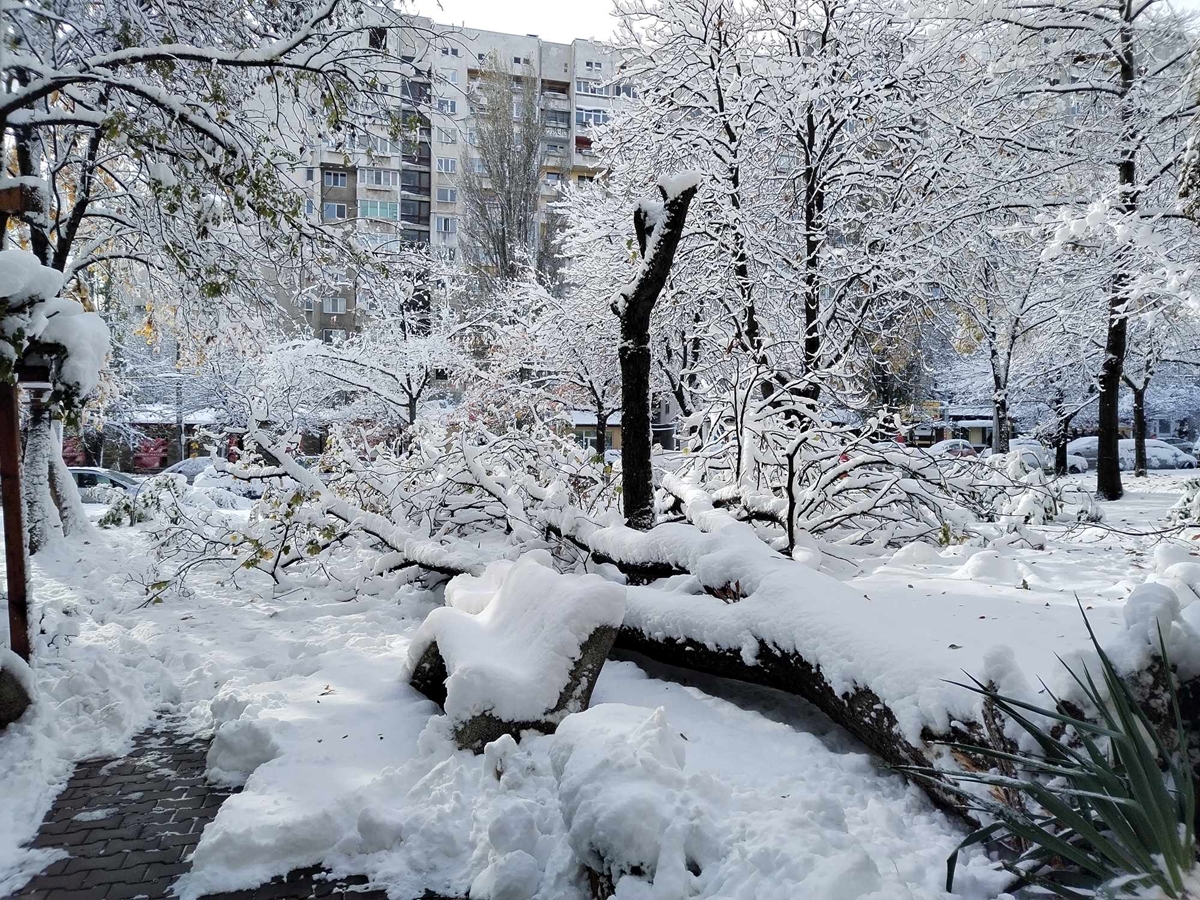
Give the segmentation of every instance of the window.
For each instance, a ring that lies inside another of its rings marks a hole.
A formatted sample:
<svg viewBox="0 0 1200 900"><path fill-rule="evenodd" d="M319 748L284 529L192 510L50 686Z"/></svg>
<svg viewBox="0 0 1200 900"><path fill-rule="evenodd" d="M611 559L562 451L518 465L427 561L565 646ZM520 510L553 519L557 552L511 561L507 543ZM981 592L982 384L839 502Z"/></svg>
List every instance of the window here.
<svg viewBox="0 0 1200 900"><path fill-rule="evenodd" d="M456 258L456 247L448 247L443 250L445 260L448 262L454 262Z"/></svg>
<svg viewBox="0 0 1200 900"><path fill-rule="evenodd" d="M439 98L437 102L438 111L443 114L452 115L456 114L457 110L457 104L455 100Z"/></svg>
<svg viewBox="0 0 1200 900"><path fill-rule="evenodd" d="M327 221L331 221L345 219L347 215L347 207L345 203L325 203L323 209L323 218Z"/></svg>
<svg viewBox="0 0 1200 900"><path fill-rule="evenodd" d="M347 185L347 176L345 172L336 172L326 171L324 174L324 186L331 187L345 188Z"/></svg>
<svg viewBox="0 0 1200 900"><path fill-rule="evenodd" d="M322 311L326 314L333 315L346 313L347 302L345 297L327 297L322 300Z"/></svg>
<svg viewBox="0 0 1200 900"><path fill-rule="evenodd" d="M595 176L591 175L582 175L582 174L578 176L577 181L581 183L586 183L595 181Z"/></svg>
<svg viewBox="0 0 1200 900"><path fill-rule="evenodd" d="M514 56L513 61L514 65L519 65L530 66L530 59L518 56Z"/></svg>
<svg viewBox="0 0 1200 900"><path fill-rule="evenodd" d="M399 204L395 201L361 200L359 204L359 212L361 217L395 220L399 218Z"/></svg>
<svg viewBox="0 0 1200 900"><path fill-rule="evenodd" d="M409 169L405 169L400 172L400 183L402 191L428 195L431 183L431 177L429 172Z"/></svg>
<svg viewBox="0 0 1200 900"><path fill-rule="evenodd" d="M549 185L558 185L561 180L561 174L557 172L547 172L545 175L545 182Z"/></svg>
<svg viewBox="0 0 1200 900"><path fill-rule="evenodd" d="M565 152L565 145L561 143L546 143L546 153L549 155L563 155Z"/></svg>
<svg viewBox="0 0 1200 900"><path fill-rule="evenodd" d="M310 182L314 181L314 168L310 167L306 169L306 181Z"/></svg>
<svg viewBox="0 0 1200 900"><path fill-rule="evenodd" d="M386 45L386 39L387 33L385 28L381 27L371 27L368 31L368 40L370 49L384 49Z"/></svg>
<svg viewBox="0 0 1200 900"><path fill-rule="evenodd" d="M331 328L326 328L322 330L322 341L327 344L334 344L339 343L345 340L347 334L345 329Z"/></svg>
<svg viewBox="0 0 1200 900"><path fill-rule="evenodd" d="M423 232L415 229L404 229L401 233L401 241L411 244L428 244L428 236L427 232Z"/></svg>
<svg viewBox="0 0 1200 900"><path fill-rule="evenodd" d="M439 143L444 144L453 144L457 143L457 132L453 129L448 129L439 127L437 130Z"/></svg>
<svg viewBox="0 0 1200 900"><path fill-rule="evenodd" d="M403 222L423 225L427 223L430 213L430 201L422 201L405 199L400 202L400 217Z"/></svg>
<svg viewBox="0 0 1200 900"><path fill-rule="evenodd" d="M365 168L358 170L358 184L370 187L396 187L400 182L400 174L398 170L388 169Z"/></svg>
<svg viewBox="0 0 1200 900"><path fill-rule="evenodd" d="M607 96L608 92L607 87L600 82L578 79L576 82L576 94L588 94L602 96Z"/></svg>
<svg viewBox="0 0 1200 900"><path fill-rule="evenodd" d="M576 108L576 126L593 126L605 124L609 119L608 111L603 109Z"/></svg>
<svg viewBox="0 0 1200 900"><path fill-rule="evenodd" d="M478 53L477 58L478 62L482 64L486 64L487 60L487 53Z"/></svg>
<svg viewBox="0 0 1200 900"><path fill-rule="evenodd" d="M637 92L632 83L628 82L622 82L611 86L611 94L615 97L624 97L632 99L638 97Z"/></svg>
<svg viewBox="0 0 1200 900"><path fill-rule="evenodd" d="M457 192L456 188L446 187L437 187L437 201L442 202L455 203L457 200Z"/></svg>
<svg viewBox="0 0 1200 900"><path fill-rule="evenodd" d="M473 147L476 143L476 131L473 129L468 129L466 139L467 143Z"/></svg>
<svg viewBox="0 0 1200 900"><path fill-rule="evenodd" d="M440 51L442 56L460 57L460 50L456 47L442 47Z"/></svg>
<svg viewBox="0 0 1200 900"><path fill-rule="evenodd" d="M457 229L457 220L452 217L437 216L436 219L436 230L441 233L450 234L456 233Z"/></svg>
<svg viewBox="0 0 1200 900"><path fill-rule="evenodd" d="M545 113L545 120L547 125L551 127L556 127L567 128L570 123L569 113L565 110L547 110Z"/></svg>
<svg viewBox="0 0 1200 900"><path fill-rule="evenodd" d="M305 214L309 216L313 215L315 212L315 202L311 199L306 199L305 204Z"/></svg>
<svg viewBox="0 0 1200 900"><path fill-rule="evenodd" d="M483 175L487 175L487 169L485 161L481 158L476 157L471 159L472 169L475 174Z"/></svg>
<svg viewBox="0 0 1200 900"><path fill-rule="evenodd" d="M438 173L453 174L457 172L457 159L452 157L437 157L437 169Z"/></svg>
<svg viewBox="0 0 1200 900"><path fill-rule="evenodd" d="M585 62L585 70L597 72L602 71L602 62L589 60Z"/></svg>
<svg viewBox="0 0 1200 900"><path fill-rule="evenodd" d="M440 72L442 79L448 83L453 84L458 84L458 70L453 68L442 68Z"/></svg>
<svg viewBox="0 0 1200 900"><path fill-rule="evenodd" d="M301 310L306 313L311 313L314 309L314 302L312 297L304 297L300 303Z"/></svg>

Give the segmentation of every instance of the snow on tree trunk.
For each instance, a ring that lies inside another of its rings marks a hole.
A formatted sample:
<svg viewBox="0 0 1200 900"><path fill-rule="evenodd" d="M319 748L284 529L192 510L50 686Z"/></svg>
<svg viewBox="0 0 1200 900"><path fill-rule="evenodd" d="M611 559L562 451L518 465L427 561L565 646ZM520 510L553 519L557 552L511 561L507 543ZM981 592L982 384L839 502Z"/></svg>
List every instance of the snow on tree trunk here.
<svg viewBox="0 0 1200 900"><path fill-rule="evenodd" d="M51 424L51 439L52 443L49 464L49 483L55 505L60 517L64 535L88 533L91 529L76 484L62 456L62 422L56 421Z"/></svg>
<svg viewBox="0 0 1200 900"><path fill-rule="evenodd" d="M997 391L993 399L993 430L992 447L994 454L1008 453L1010 435L1008 425L1009 421L1007 392Z"/></svg>
<svg viewBox="0 0 1200 900"><path fill-rule="evenodd" d="M596 409L596 425L595 452L602 460L607 449L607 412L602 406L598 405Z"/></svg>
<svg viewBox="0 0 1200 900"><path fill-rule="evenodd" d="M634 225L643 261L633 281L622 290L612 307L620 320L621 338L619 353L622 380L622 493L626 522L632 529L647 530L654 525L650 408L650 320L654 305L666 282L683 229L688 209L698 187L699 177L696 173L683 173L673 177L660 179L658 185L664 201L660 204L643 200L634 211Z"/></svg>
<svg viewBox="0 0 1200 900"><path fill-rule="evenodd" d="M50 417L43 403L35 402L31 408L24 449L22 477L26 524L29 541L29 554L34 555L55 539L63 537L63 527L51 488L50 474L51 458L54 448Z"/></svg>

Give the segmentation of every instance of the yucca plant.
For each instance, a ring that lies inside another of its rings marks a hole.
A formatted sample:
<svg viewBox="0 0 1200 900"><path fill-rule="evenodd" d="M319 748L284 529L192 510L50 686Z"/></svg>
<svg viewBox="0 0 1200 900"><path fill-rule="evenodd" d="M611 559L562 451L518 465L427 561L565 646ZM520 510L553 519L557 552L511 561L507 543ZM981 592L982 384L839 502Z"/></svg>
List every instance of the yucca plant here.
<svg viewBox="0 0 1200 900"><path fill-rule="evenodd" d="M1009 752L961 744L947 744L951 749L991 760L1015 774L950 772L928 769L909 769L918 776L939 781L968 806L995 820L971 833L948 859L946 887L952 891L957 855L970 845L988 845L1001 850L1001 865L1018 877L1011 889L1029 885L1056 897L1079 899L1152 897L1199 900L1194 829L1195 795L1184 729L1161 628L1159 640L1179 746L1169 751L1104 652L1088 622L1088 633L1099 657L1106 691L1102 694L1085 665L1079 674L1059 658L1097 712L1097 722L1066 714L1064 706L1048 691L1055 708L1043 708L1000 694L978 682L962 686L985 696L1032 738L1041 752ZM1025 797L1025 810L980 796L962 787L969 781ZM1060 740L1027 716L1029 712L1069 728Z"/></svg>

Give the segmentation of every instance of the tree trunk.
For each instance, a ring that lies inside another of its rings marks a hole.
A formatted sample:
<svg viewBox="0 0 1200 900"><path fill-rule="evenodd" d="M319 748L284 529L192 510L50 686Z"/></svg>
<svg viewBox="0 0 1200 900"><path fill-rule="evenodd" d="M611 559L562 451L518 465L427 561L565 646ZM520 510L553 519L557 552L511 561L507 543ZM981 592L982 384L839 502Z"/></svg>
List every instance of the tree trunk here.
<svg viewBox="0 0 1200 900"><path fill-rule="evenodd" d="M26 525L28 534L30 555L36 554L54 540L63 536L62 523L52 495L50 475L51 457L53 445L49 412L40 400L34 400L31 404L24 449L22 477Z"/></svg>
<svg viewBox="0 0 1200 900"><path fill-rule="evenodd" d="M598 405L596 409L596 423L595 454L602 462L607 446L607 411Z"/></svg>
<svg viewBox="0 0 1200 900"><path fill-rule="evenodd" d="M1134 477L1146 477L1147 464L1146 447L1145 396L1146 391L1145 387L1132 389L1133 395L1133 433L1135 448L1135 454Z"/></svg>
<svg viewBox="0 0 1200 900"><path fill-rule="evenodd" d="M1008 453L1010 438L1008 424L1008 401L1007 394L998 390L993 397L993 424L992 449L994 454Z"/></svg>
<svg viewBox="0 0 1200 900"><path fill-rule="evenodd" d="M633 284L623 290L613 308L620 320L621 340L619 355L622 378L622 495L626 524L632 529L647 530L654 525L653 478L651 457L650 384L651 355L650 346L650 323L653 307L666 282L683 229L688 209L698 187L694 183L671 196L661 184L662 208L651 209L643 202L634 212L634 226L643 260Z"/></svg>
<svg viewBox="0 0 1200 900"><path fill-rule="evenodd" d="M52 496L62 524L64 535L89 533L91 527L82 503L77 486L62 456L62 424L60 420L51 423L51 453L49 463L49 480Z"/></svg>
<svg viewBox="0 0 1200 900"><path fill-rule="evenodd" d="M1104 499L1116 500L1123 496L1119 460L1119 396L1127 345L1129 286L1129 254L1118 250L1117 268L1112 278L1104 361L1098 377L1099 395L1099 416L1097 467L1097 494ZM1120 113L1124 150L1118 166L1118 180L1122 211L1130 215L1136 211L1137 203L1134 192L1136 179L1136 135L1133 130L1130 96L1136 75L1133 45L1132 22L1134 13L1132 0L1122 0L1121 12L1124 23L1120 33Z"/></svg>

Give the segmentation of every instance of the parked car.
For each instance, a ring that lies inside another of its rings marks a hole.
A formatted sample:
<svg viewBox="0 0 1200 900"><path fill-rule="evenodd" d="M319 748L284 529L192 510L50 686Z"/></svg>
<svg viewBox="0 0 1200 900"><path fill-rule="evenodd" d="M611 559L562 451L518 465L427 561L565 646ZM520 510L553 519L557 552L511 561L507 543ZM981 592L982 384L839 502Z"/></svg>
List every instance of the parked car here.
<svg viewBox="0 0 1200 900"><path fill-rule="evenodd" d="M1162 440L1148 438L1145 442L1147 469L1195 469L1197 462L1196 457L1181 450ZM1131 439L1123 439L1119 441L1123 459L1127 451L1130 458L1128 468L1132 469L1135 450L1135 441Z"/></svg>
<svg viewBox="0 0 1200 900"><path fill-rule="evenodd" d="M949 439L934 444L927 450L931 454L937 456L946 456L958 458L974 458L978 455L975 449L966 439Z"/></svg>
<svg viewBox="0 0 1200 900"><path fill-rule="evenodd" d="M140 486L139 482L127 474L107 469L95 467L68 467L77 487L82 490L88 488L115 488L123 490L131 496L136 495Z"/></svg>
<svg viewBox="0 0 1200 900"><path fill-rule="evenodd" d="M1092 468L1096 467L1098 450L1098 437L1093 435L1077 438L1067 444L1068 454L1075 454L1085 459ZM1132 469L1134 460L1132 446L1126 447L1119 445L1119 462L1121 470Z"/></svg>
<svg viewBox="0 0 1200 900"><path fill-rule="evenodd" d="M1035 456L1041 468L1048 472L1054 472L1056 462L1054 449L1035 439L1029 438L1012 438L1010 442L1010 449L1015 450L1020 449L1024 455L1026 450ZM1068 444L1067 463L1067 471L1071 474L1083 474L1089 470L1089 462L1085 457L1077 453L1073 453Z"/></svg>
<svg viewBox="0 0 1200 900"><path fill-rule="evenodd" d="M1172 436L1159 439L1184 452L1193 455L1194 443L1188 439Z"/></svg>
<svg viewBox="0 0 1200 900"><path fill-rule="evenodd" d="M212 465L212 457L205 456L185 459L165 468L161 474L179 474L184 476L189 485L194 483L196 477Z"/></svg>

